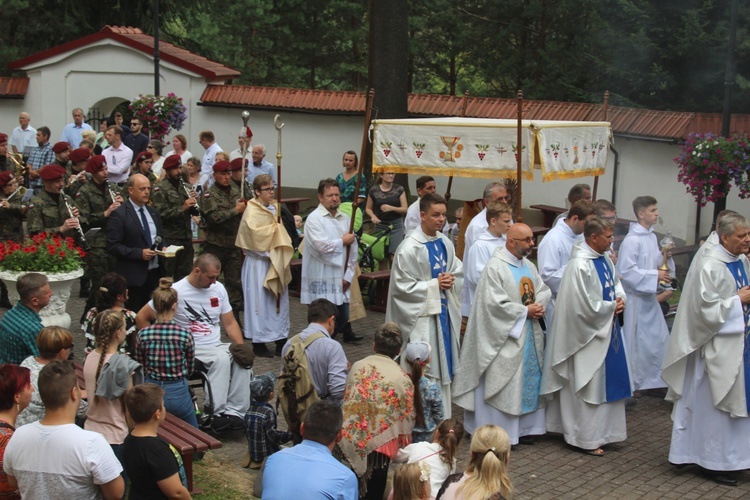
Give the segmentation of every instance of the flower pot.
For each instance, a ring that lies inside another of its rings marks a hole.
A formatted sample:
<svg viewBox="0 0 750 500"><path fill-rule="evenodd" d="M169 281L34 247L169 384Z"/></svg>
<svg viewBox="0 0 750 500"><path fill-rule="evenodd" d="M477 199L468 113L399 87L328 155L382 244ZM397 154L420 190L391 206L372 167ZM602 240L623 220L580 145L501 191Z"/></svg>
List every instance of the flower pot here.
<svg viewBox="0 0 750 500"><path fill-rule="evenodd" d="M67 303L70 297L72 286L75 280L79 279L84 273L83 268L65 273L41 273L46 275L53 293L49 304L39 312L44 326L58 326L69 329L71 324L71 320L70 316L67 312ZM20 277L28 273L27 271L0 271L0 278L4 282L8 289L10 300L15 303L20 299L16 289L16 283Z"/></svg>

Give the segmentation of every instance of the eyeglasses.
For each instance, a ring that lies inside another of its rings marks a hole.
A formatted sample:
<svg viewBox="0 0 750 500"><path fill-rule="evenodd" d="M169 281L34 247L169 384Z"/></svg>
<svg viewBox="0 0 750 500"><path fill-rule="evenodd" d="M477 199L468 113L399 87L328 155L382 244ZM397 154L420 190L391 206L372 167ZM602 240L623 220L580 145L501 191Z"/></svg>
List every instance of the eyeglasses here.
<svg viewBox="0 0 750 500"><path fill-rule="evenodd" d="M529 244L533 243L534 239L533 237L529 237L525 238L511 238L512 240L522 242Z"/></svg>
<svg viewBox="0 0 750 500"><path fill-rule="evenodd" d="M611 222L615 222L617 220L617 216L612 216L610 217L600 217L604 220Z"/></svg>
<svg viewBox="0 0 750 500"><path fill-rule="evenodd" d="M260 188L257 190L263 192L268 191L274 191L275 189L272 185L271 187L261 188Z"/></svg>

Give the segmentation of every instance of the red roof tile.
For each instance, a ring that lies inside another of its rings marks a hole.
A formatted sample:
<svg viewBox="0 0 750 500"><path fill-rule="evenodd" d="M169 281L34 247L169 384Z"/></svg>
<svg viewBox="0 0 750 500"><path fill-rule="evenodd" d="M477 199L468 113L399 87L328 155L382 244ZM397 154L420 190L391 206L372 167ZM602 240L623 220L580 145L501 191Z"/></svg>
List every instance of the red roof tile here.
<svg viewBox="0 0 750 500"><path fill-rule="evenodd" d="M360 114L364 112L365 96L364 92L352 92L283 88L260 87L239 85L208 85L201 98L201 105L277 109L290 109L320 113L345 114ZM660 111L609 106L606 120L611 122L614 133L621 135L671 140L685 139L690 132L708 132L721 133L721 114ZM460 116L466 99L466 117L510 119L516 118L517 100L483 97L472 97L420 94L409 94L408 109L410 116ZM524 119L583 121L602 121L602 104L530 100L524 100ZM733 115L730 129L734 131L750 131L750 115Z"/></svg>
<svg viewBox="0 0 750 500"><path fill-rule="evenodd" d="M12 70L20 69L30 64L38 62L50 57L70 51L104 39L112 39L148 54L153 54L154 44L154 38L144 33L138 28L105 26L100 32L69 42L12 62L7 66ZM167 42L160 40L159 49L161 60L174 64L201 75L212 81L224 81L240 76L240 72L205 58Z"/></svg>
<svg viewBox="0 0 750 500"><path fill-rule="evenodd" d="M0 77L0 98L5 99L24 99L29 83L29 78L23 77Z"/></svg>

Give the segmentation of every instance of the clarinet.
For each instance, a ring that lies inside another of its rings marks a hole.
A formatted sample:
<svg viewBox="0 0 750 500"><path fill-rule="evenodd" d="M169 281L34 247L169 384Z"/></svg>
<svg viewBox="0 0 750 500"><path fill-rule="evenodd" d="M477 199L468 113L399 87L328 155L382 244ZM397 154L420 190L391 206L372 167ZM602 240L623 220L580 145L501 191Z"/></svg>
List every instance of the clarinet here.
<svg viewBox="0 0 750 500"><path fill-rule="evenodd" d="M86 240L85 235L79 221L78 217L76 217L71 206L63 196L63 200L71 218L75 218L78 222L77 232L78 232L80 237L81 243L81 247L86 251L90 251L90 246Z"/></svg>

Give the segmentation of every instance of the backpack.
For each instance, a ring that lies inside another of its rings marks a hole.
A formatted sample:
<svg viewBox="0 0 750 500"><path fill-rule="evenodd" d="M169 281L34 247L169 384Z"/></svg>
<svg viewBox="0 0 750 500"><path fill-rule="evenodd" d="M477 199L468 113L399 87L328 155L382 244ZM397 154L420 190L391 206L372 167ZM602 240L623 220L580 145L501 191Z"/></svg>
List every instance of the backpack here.
<svg viewBox="0 0 750 500"><path fill-rule="evenodd" d="M299 435L300 427L307 409L320 398L316 390L311 377L305 352L307 347L317 340L326 337L324 333L318 332L309 336L302 342L299 334L291 339L290 347L283 359L282 371L277 381L276 390L277 396L276 411L281 406L289 431Z"/></svg>

